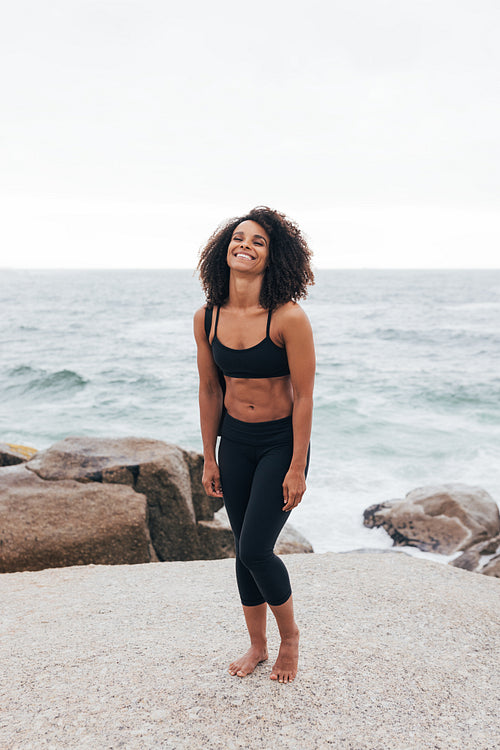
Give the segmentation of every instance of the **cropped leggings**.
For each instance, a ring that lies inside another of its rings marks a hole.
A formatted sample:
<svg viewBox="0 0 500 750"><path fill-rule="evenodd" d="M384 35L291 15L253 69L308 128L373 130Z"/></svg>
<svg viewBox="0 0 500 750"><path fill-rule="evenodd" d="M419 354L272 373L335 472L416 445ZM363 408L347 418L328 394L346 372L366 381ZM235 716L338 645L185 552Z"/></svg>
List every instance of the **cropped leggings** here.
<svg viewBox="0 0 500 750"><path fill-rule="evenodd" d="M249 423L238 420L226 413L223 419L218 457L224 501L234 536L236 551L236 575L242 605L255 606L266 602L274 606L284 604L292 593L287 569L281 559L274 554L275 543L290 514L282 510L284 504L282 483L291 463L293 448L292 417L265 422Z"/></svg>

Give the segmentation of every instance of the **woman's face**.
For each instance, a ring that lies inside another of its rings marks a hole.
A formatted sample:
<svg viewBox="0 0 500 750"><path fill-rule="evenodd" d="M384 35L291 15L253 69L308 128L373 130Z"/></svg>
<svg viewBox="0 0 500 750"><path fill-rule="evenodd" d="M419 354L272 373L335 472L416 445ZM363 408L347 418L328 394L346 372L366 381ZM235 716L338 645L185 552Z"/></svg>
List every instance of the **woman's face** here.
<svg viewBox="0 0 500 750"><path fill-rule="evenodd" d="M251 220L245 220L238 225L234 231L228 247L227 259L227 263L230 268L238 271L256 273L264 273L268 263L270 238L265 229L259 224Z"/></svg>

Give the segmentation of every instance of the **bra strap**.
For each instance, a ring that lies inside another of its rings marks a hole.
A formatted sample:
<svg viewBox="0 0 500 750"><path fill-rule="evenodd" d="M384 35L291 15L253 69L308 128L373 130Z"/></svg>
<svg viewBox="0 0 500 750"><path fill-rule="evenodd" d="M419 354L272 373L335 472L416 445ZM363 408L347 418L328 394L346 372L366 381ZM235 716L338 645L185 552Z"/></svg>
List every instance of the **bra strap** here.
<svg viewBox="0 0 500 750"><path fill-rule="evenodd" d="M212 340L212 342L215 338L217 334L217 329L219 318L220 310L220 306L217 307L217 312L215 322L214 332L214 336Z"/></svg>
<svg viewBox="0 0 500 750"><path fill-rule="evenodd" d="M270 308L269 310L267 322L266 334L266 338L269 338L270 332L270 327L272 311Z"/></svg>

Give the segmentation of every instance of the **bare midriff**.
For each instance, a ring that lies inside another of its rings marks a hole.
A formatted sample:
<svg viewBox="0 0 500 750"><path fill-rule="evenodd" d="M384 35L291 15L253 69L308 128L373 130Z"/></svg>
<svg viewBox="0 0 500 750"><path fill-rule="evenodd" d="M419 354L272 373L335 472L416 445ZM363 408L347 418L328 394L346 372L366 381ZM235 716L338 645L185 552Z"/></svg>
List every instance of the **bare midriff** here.
<svg viewBox="0 0 500 750"><path fill-rule="evenodd" d="M279 419L289 416L292 412L293 400L293 393L290 376L286 375L281 377L265 378L240 378L226 377L226 386L225 405L228 413L236 419L247 422L261 422Z"/></svg>

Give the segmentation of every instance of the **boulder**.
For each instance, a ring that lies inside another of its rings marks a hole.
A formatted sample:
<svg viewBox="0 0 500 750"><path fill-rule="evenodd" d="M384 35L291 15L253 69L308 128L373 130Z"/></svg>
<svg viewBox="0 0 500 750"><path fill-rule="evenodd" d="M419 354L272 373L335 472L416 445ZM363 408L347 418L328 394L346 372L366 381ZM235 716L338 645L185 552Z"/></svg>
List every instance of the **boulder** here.
<svg viewBox="0 0 500 750"><path fill-rule="evenodd" d="M408 545L417 547L421 550L449 554L468 549L474 544L488 540L500 533L500 516L498 507L490 495L482 488L455 483L418 488L408 493L404 499L389 501L371 506L364 511L364 525L370 527L382 526L394 540L394 546Z"/></svg>
<svg viewBox="0 0 500 750"><path fill-rule="evenodd" d="M129 564L150 562L157 559L152 546L148 526L146 497L125 486L103 485L99 483L82 484L74 480L44 481L23 465L3 468L0 473L0 573L89 564Z"/></svg>
<svg viewBox="0 0 500 750"><path fill-rule="evenodd" d="M6 556L3 563L5 570L19 570L85 563L126 563L156 560L184 560L211 559L234 556L234 540L227 520L213 514L222 507L222 499L207 497L202 486L203 459L201 455L161 441L139 438L114 439L69 437L40 452L21 467L11 467L23 471L15 475L9 468L0 471L0 491L5 501L0 507L0 527L7 530L0 538ZM288 526L278 544L277 552L313 551L308 542ZM13 509L22 499L23 512L15 514ZM14 549L21 550L17 558Z"/></svg>
<svg viewBox="0 0 500 750"><path fill-rule="evenodd" d="M37 453L36 449L31 447L13 444L0 443L0 467L15 465L28 461L31 458Z"/></svg>
<svg viewBox="0 0 500 750"><path fill-rule="evenodd" d="M450 565L475 572L479 572L500 577L500 553L500 538L500 534L486 541L475 544L452 561L451 560ZM483 561L480 556L494 556L483 565Z"/></svg>
<svg viewBox="0 0 500 750"><path fill-rule="evenodd" d="M225 556L223 546L216 555L220 540L217 528L211 529L209 524L223 501L206 496L201 483L203 460L200 455L162 441L142 438L123 438L117 439L69 437L40 452L26 466L44 480L57 481L72 479L82 483L95 482L106 484L125 484L147 497L149 525L153 545L160 560L191 560Z"/></svg>

